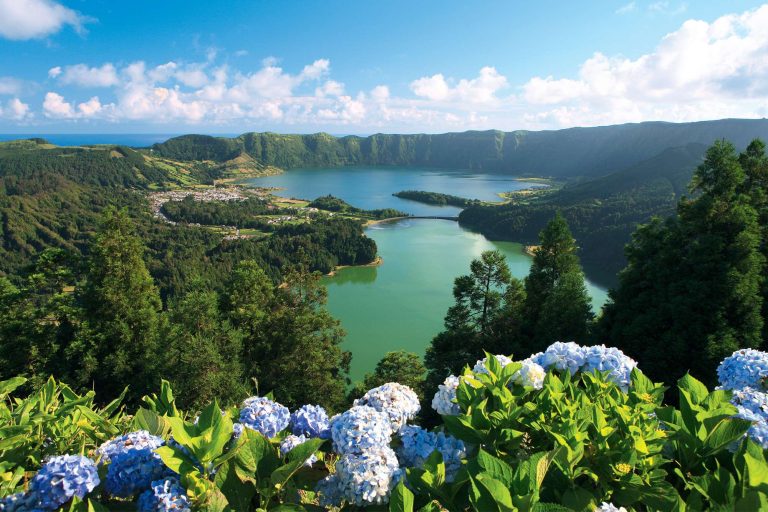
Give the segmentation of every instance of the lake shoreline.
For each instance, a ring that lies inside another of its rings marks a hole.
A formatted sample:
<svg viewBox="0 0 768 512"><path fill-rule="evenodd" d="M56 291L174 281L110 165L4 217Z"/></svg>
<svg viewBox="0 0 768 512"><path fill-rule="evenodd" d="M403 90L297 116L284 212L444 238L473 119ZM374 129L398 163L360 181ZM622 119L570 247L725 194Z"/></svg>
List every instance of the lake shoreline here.
<svg viewBox="0 0 768 512"><path fill-rule="evenodd" d="M384 260L381 256L377 256L372 262L364 264L356 265L341 265L335 266L333 270L326 274L323 275L326 277L332 277L336 276L339 271L348 268L378 267L383 264Z"/></svg>

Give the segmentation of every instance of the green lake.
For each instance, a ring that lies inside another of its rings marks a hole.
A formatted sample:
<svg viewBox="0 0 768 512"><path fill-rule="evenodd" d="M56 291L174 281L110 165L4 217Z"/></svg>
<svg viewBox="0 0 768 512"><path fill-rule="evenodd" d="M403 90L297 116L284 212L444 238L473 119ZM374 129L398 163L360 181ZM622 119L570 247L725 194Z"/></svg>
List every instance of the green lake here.
<svg viewBox="0 0 768 512"><path fill-rule="evenodd" d="M383 264L377 267L354 267L340 270L336 276L323 278L328 290L328 308L348 333L343 346L353 353L351 376L356 381L372 369L387 351L405 349L422 355L434 335L442 329L443 318L452 301L453 279L468 272L471 260L480 256L483 251L497 249L504 253L513 275L522 279L528 272L532 260L518 243L490 241L482 235L463 229L455 221L424 219L406 219L370 226L365 233L376 241ZM284 189L279 195L309 199L328 194L340 197L355 206L368 209L392 207L417 215L454 216L460 210L452 207L436 207L392 197L391 193L409 189L442 192L470 198L493 200L501 192L524 188L530 185L508 176L443 170L390 168L345 168L341 169L304 169L288 171L281 175L251 180L254 186L272 186ZM595 310L599 309L607 298L606 289L587 281Z"/></svg>

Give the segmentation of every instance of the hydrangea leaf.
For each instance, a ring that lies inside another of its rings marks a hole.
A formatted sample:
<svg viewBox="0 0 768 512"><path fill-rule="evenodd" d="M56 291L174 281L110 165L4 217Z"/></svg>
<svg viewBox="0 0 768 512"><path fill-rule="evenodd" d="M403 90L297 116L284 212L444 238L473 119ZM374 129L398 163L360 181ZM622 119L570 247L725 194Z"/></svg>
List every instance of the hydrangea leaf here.
<svg viewBox="0 0 768 512"><path fill-rule="evenodd" d="M390 512L413 512L414 502L414 494L405 486L402 480L392 491L390 496L389 509Z"/></svg>

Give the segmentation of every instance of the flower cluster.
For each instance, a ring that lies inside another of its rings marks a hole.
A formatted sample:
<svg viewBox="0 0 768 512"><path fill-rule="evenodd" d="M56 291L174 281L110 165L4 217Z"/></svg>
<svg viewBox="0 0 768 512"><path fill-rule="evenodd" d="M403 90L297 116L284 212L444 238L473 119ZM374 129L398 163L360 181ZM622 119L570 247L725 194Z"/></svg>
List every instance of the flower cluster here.
<svg viewBox="0 0 768 512"><path fill-rule="evenodd" d="M330 475L320 482L317 488L321 495L321 502L327 505L337 505L341 499L360 506L374 504L382 504L388 501L389 494L403 476L403 471L399 466L397 458L393 450L388 447L379 447L359 453L346 453L336 464L336 473Z"/></svg>
<svg viewBox="0 0 768 512"><path fill-rule="evenodd" d="M149 488L153 481L160 479L167 475L168 471L157 453L147 448L138 448L124 451L113 455L107 471L105 488L110 495L117 497L126 498L142 492Z"/></svg>
<svg viewBox="0 0 768 512"><path fill-rule="evenodd" d="M284 406L265 397L250 397L243 402L243 406L240 413L240 421L244 426L257 431L269 438L275 437L278 433L287 428L290 421L290 411Z"/></svg>
<svg viewBox="0 0 768 512"><path fill-rule="evenodd" d="M738 411L736 417L747 420L752 421L753 424L746 434L765 449L768 449L768 394L751 388L744 388L742 389L733 391L732 403L737 407Z"/></svg>
<svg viewBox="0 0 768 512"><path fill-rule="evenodd" d="M391 382L369 390L362 398L355 400L354 406L368 406L373 408L388 415L393 431L397 431L404 426L406 422L414 418L420 409L419 399L415 392L409 387L395 382Z"/></svg>
<svg viewBox="0 0 768 512"><path fill-rule="evenodd" d="M519 370L515 372L512 378L515 383L526 387L530 387L536 389L542 389L544 380L546 376L546 370L539 364L529 359L527 359L521 362L522 366Z"/></svg>
<svg viewBox="0 0 768 512"><path fill-rule="evenodd" d="M186 495L186 491L180 484L176 477L169 477L164 479L151 482L150 489L141 494L138 501L138 512L191 512L191 507Z"/></svg>
<svg viewBox="0 0 768 512"><path fill-rule="evenodd" d="M127 498L148 489L152 482L161 478L167 473L165 466L155 449L166 444L163 439L143 430L129 433L106 442L97 449L97 453L101 456L99 465L108 464L105 487L108 493L116 497Z"/></svg>
<svg viewBox="0 0 768 512"><path fill-rule="evenodd" d="M434 396L432 402L432 407L438 414L442 415L457 416L460 412L460 408L456 401L456 393L459 383L459 377L450 374L442 384L438 386L438 390Z"/></svg>
<svg viewBox="0 0 768 512"><path fill-rule="evenodd" d="M462 441L442 432L434 433L417 426L405 426L400 432L401 445L398 447L397 454L402 466L415 467L421 468L432 453L437 450L442 456L446 471L446 481L452 482L461 466L461 462L466 456L466 447Z"/></svg>
<svg viewBox="0 0 768 512"><path fill-rule="evenodd" d="M78 455L65 455L50 458L30 481L27 499L35 503L30 509L56 510L76 496L82 498L96 487L100 482L96 465L88 458Z"/></svg>
<svg viewBox="0 0 768 512"><path fill-rule="evenodd" d="M602 345L584 347L585 361L582 371L590 372L597 370L604 372L608 372L608 380L614 383L626 392L629 388L631 382L630 377L633 368L637 367L637 362L627 356L619 349Z"/></svg>
<svg viewBox="0 0 768 512"><path fill-rule="evenodd" d="M768 376L768 353L752 349L742 349L736 351L730 356L724 359L719 366L717 370L718 378L721 386L725 389L735 390L747 387L760 390L765 389Z"/></svg>
<svg viewBox="0 0 768 512"><path fill-rule="evenodd" d="M302 444L308 440L304 435L288 435L281 443L279 448L282 456L286 456L292 449ZM304 465L310 467L319 459L313 454L305 461Z"/></svg>
<svg viewBox="0 0 768 512"><path fill-rule="evenodd" d="M472 370L474 374L488 374L489 372L486 366L487 358L482 359L477 361L475 365ZM494 356L502 368L513 362L509 357L502 355L496 355Z"/></svg>
<svg viewBox="0 0 768 512"><path fill-rule="evenodd" d="M392 430L389 418L386 414L371 407L358 405L335 417L331 420L330 427L334 448L339 454L358 453L374 448L386 446L391 442Z"/></svg>
<svg viewBox="0 0 768 512"><path fill-rule="evenodd" d="M548 370L552 369L560 371L568 371L574 376L585 364L585 351L583 347L573 342L555 342L547 348L545 352L531 356L531 360Z"/></svg>
<svg viewBox="0 0 768 512"><path fill-rule="evenodd" d="M544 352L533 355L529 359L547 370L568 371L573 375L579 372L591 372L597 370L608 373L607 378L626 392L630 385L630 377L633 368L637 367L637 362L627 356L619 349L602 345L583 347L573 342L555 342L547 348Z"/></svg>
<svg viewBox="0 0 768 512"><path fill-rule="evenodd" d="M315 437L325 439L330 439L330 426L328 416L324 408L318 405L305 405L292 413L290 417L290 427L293 434L297 436L305 436L311 438Z"/></svg>
<svg viewBox="0 0 768 512"><path fill-rule="evenodd" d="M594 512L627 512L627 509L623 507L617 507L610 503L606 502L602 502L600 506Z"/></svg>
<svg viewBox="0 0 768 512"><path fill-rule="evenodd" d="M139 430L112 439L102 444L96 451L99 458L99 466L109 464L113 456L131 449L145 449L154 450L165 444L164 440L157 436L151 434L145 430Z"/></svg>

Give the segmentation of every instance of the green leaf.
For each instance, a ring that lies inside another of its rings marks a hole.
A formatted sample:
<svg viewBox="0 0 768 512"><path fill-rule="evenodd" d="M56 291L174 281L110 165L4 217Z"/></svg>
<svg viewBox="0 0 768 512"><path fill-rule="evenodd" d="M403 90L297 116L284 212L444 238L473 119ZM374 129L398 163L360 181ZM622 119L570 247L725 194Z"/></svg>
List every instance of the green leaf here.
<svg viewBox="0 0 768 512"><path fill-rule="evenodd" d="M511 512L514 510L508 489L500 482L487 475L480 474L477 479L470 476L470 503L477 512Z"/></svg>
<svg viewBox="0 0 768 512"><path fill-rule="evenodd" d="M135 428L139 430L147 430L150 434L162 437L166 437L171 428L169 423L165 419L154 412L144 408L140 408L134 416L133 421Z"/></svg>
<svg viewBox="0 0 768 512"><path fill-rule="evenodd" d="M678 385L679 389L687 391L692 399L693 403L698 404L704 401L707 397L709 393L708 389L704 384L687 373L683 377L678 380Z"/></svg>
<svg viewBox="0 0 768 512"><path fill-rule="evenodd" d="M214 480L217 486L225 496L231 508L237 512L248 512L252 509L251 503L256 493L256 489L252 482L244 481L238 477L234 467L234 462L228 461L218 467Z"/></svg>
<svg viewBox="0 0 768 512"><path fill-rule="evenodd" d="M704 444L707 449L706 456L713 455L718 452L725 449L744 435L751 426L751 421L736 418L725 418L717 423L704 440Z"/></svg>
<svg viewBox="0 0 768 512"><path fill-rule="evenodd" d="M199 471L196 465L185 453L178 449L170 446L163 446L155 450L161 458L166 466L180 475Z"/></svg>
<svg viewBox="0 0 768 512"><path fill-rule="evenodd" d="M413 512L414 502L414 494L405 486L403 481L400 481L398 485L392 491L390 496L389 507L389 512Z"/></svg>
<svg viewBox="0 0 768 512"><path fill-rule="evenodd" d="M235 449L237 454L234 459L238 476L242 479L248 479L255 480L268 477L281 462L277 455L275 450L264 436L260 433L248 428L244 428L241 436Z"/></svg>
<svg viewBox="0 0 768 512"><path fill-rule="evenodd" d="M0 397L3 397L9 394L22 385L27 382L27 378L17 376L7 380L0 381Z"/></svg>
<svg viewBox="0 0 768 512"><path fill-rule="evenodd" d="M491 477L500 481L506 486L508 487L512 485L513 475L513 470L507 463L502 460L495 457L481 448L480 448L477 455L476 461L480 468Z"/></svg>
<svg viewBox="0 0 768 512"><path fill-rule="evenodd" d="M286 454L287 463L273 471L270 478L272 485L279 489L283 487L291 478L319 448L325 442L321 439L315 438L307 441L295 447Z"/></svg>
<svg viewBox="0 0 768 512"><path fill-rule="evenodd" d="M574 510L570 508L566 507L562 505L551 503L544 503L538 502L532 507L531 512L574 512Z"/></svg>

